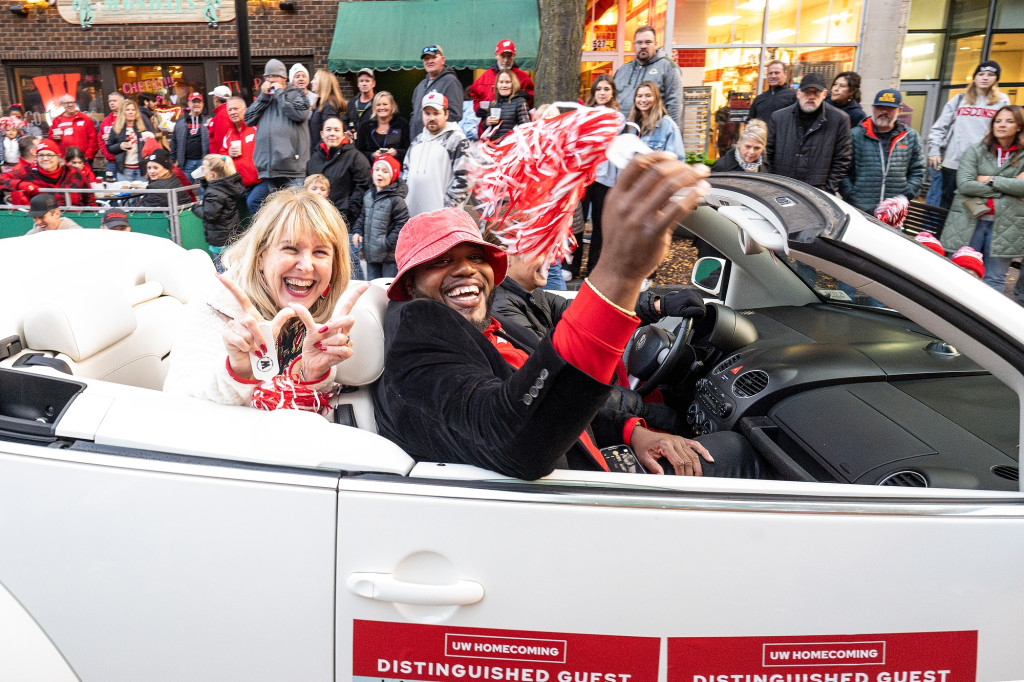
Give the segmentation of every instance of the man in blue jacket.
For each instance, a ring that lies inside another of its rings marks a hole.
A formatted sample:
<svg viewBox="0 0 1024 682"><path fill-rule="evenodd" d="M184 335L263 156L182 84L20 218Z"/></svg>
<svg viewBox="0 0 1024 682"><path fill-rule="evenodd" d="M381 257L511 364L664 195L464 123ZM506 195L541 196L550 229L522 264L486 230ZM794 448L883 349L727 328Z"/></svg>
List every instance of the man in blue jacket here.
<svg viewBox="0 0 1024 682"><path fill-rule="evenodd" d="M925 158L918 133L898 120L902 98L899 90L885 89L878 92L873 101L872 114L851 131L853 161L848 175L840 183L840 193L847 202L870 215L882 200L903 194L910 201L918 195L926 170Z"/></svg>

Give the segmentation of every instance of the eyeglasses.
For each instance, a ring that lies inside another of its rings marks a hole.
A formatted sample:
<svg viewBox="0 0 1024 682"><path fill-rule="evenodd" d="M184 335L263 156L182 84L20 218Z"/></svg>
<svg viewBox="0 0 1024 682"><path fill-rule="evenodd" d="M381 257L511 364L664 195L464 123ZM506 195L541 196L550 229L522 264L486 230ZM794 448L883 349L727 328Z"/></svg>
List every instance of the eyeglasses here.
<svg viewBox="0 0 1024 682"><path fill-rule="evenodd" d="M63 106L72 106L76 105L76 102L72 100L73 101L62 101L59 103Z"/></svg>

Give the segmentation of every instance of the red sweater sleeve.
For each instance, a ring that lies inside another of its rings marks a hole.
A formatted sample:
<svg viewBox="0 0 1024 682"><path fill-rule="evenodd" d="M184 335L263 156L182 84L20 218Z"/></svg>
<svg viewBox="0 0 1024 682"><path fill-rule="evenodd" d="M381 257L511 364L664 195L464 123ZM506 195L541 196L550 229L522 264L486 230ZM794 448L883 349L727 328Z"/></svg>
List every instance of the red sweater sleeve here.
<svg viewBox="0 0 1024 682"><path fill-rule="evenodd" d="M634 315L626 315L595 294L588 284L584 284L577 296L566 310L555 329L552 340L555 349L564 360L601 382L610 383L626 345L639 324L639 318Z"/></svg>

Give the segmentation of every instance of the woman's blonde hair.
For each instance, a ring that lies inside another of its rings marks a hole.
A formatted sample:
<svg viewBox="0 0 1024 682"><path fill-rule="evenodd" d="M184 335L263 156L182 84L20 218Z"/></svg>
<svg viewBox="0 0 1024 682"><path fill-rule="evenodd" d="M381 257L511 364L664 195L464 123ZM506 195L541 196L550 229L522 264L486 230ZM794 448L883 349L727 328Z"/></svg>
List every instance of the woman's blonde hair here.
<svg viewBox="0 0 1024 682"><path fill-rule="evenodd" d="M229 177L237 172L234 164L231 158L227 155L213 154L208 154L203 159L202 165L208 170L211 171L217 175L217 179Z"/></svg>
<svg viewBox="0 0 1024 682"><path fill-rule="evenodd" d="M662 101L658 84L652 81L645 80L638 85L634 94L634 99L628 121L639 125L639 136L647 135L653 132L668 113ZM635 93L645 86L652 91L654 100L651 108L646 112L639 111L635 103Z"/></svg>
<svg viewBox="0 0 1024 682"><path fill-rule="evenodd" d="M113 126L113 132L120 134L124 130L127 123L125 116L126 107L134 106L137 115L134 124L134 128L138 134L147 130L143 119L143 114L140 107L136 101L132 99L125 99L119 107L118 113Z"/></svg>
<svg viewBox="0 0 1024 682"><path fill-rule="evenodd" d="M972 81L966 88L964 92L964 98L967 104L972 105L977 104L981 95L974 83L972 78ZM994 83L987 93L986 103L991 105L999 101L1002 95L998 87L998 83Z"/></svg>
<svg viewBox="0 0 1024 682"><path fill-rule="evenodd" d="M375 109L379 99L387 98L389 100L391 108L391 116L393 120L399 113L399 109L396 100L390 92L386 91L379 91L374 97L371 104L371 108L375 111ZM375 113L371 112L371 114L375 116Z"/></svg>
<svg viewBox="0 0 1024 682"><path fill-rule="evenodd" d="M246 294L259 313L267 320L271 320L280 310L261 271L261 260L267 250L282 241L297 242L299 232L307 232L333 247L332 270L330 288L325 295L318 296L309 311L316 322L322 323L329 320L342 293L347 287L350 275L347 228L344 219L332 203L300 187L288 186L269 195L256 215L250 228L223 253L222 259L227 269L227 274Z"/></svg>
<svg viewBox="0 0 1024 682"><path fill-rule="evenodd" d="M337 77L332 73L324 69L320 69L316 71L315 78L317 82L317 87L314 92L318 95L318 99L316 107L317 111L322 112L325 105L329 103L333 104L340 115L344 115L347 111L347 101L343 95Z"/></svg>
<svg viewBox="0 0 1024 682"><path fill-rule="evenodd" d="M747 139L751 139L759 143L763 146L766 146L767 140L767 127L764 121L757 119L750 119L738 137L737 145Z"/></svg>

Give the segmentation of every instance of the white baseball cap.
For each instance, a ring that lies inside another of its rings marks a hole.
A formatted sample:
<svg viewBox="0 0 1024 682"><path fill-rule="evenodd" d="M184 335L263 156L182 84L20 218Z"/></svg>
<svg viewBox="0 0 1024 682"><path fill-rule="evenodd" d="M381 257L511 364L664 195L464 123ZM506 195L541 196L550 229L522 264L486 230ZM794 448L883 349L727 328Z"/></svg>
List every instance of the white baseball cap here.
<svg viewBox="0 0 1024 682"><path fill-rule="evenodd" d="M215 97L226 100L231 98L232 94L230 88L224 85L217 85L212 91L207 94Z"/></svg>
<svg viewBox="0 0 1024 682"><path fill-rule="evenodd" d="M440 110L448 110L448 100L444 95L436 91L431 91L422 99L422 108L431 107Z"/></svg>

